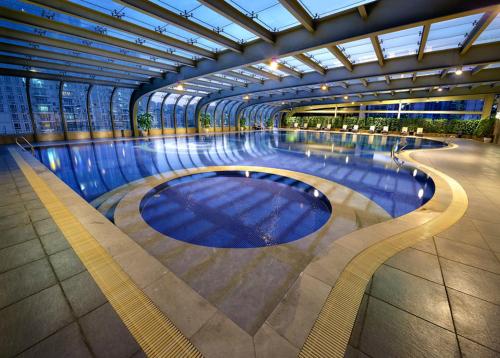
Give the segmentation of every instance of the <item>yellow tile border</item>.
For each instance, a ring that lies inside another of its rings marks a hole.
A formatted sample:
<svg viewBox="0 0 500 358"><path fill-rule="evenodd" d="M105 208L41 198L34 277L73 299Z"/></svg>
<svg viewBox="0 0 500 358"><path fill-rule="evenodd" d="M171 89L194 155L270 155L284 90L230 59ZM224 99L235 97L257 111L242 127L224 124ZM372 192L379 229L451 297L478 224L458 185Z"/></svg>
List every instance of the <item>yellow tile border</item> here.
<svg viewBox="0 0 500 358"><path fill-rule="evenodd" d="M15 149L9 149L11 154L56 224L59 228L114 309L148 357L202 357L201 353L193 345L139 288L105 250L66 207L46 183L21 156Z"/></svg>
<svg viewBox="0 0 500 358"><path fill-rule="evenodd" d="M436 186L435 194L432 199L419 209L401 217L382 224L383 225L393 225L400 219L409 222L418 220L421 213L437 213L426 222L390 236L365 249L352 258L344 268L332 289L300 352L299 357L307 358L312 357L344 357L360 304L367 284L378 267L389 258L404 249L445 230L459 220L464 214L468 204L467 196L465 191L456 180L433 168L419 163L410 156L417 150L403 152L401 157L432 177ZM449 147L429 150L418 150L418 152L454 149L457 145L449 145ZM348 240L349 235L343 237Z"/></svg>

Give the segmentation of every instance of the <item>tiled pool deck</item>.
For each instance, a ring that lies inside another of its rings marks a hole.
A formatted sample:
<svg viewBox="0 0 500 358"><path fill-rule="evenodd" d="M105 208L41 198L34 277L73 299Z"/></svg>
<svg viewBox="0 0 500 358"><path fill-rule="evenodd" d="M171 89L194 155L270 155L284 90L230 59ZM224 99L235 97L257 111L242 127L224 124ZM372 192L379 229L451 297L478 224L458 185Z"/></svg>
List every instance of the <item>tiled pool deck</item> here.
<svg viewBox="0 0 500 358"><path fill-rule="evenodd" d="M450 228L395 255L378 268L365 292L346 355L351 357L430 356L440 357L451 356L491 357L500 355L500 191L500 147L463 140L455 140L460 148L413 153L414 159L439 170L458 180L467 193L469 204L465 216ZM1 237L0 246L0 351L2 356L70 356L106 356L127 357L143 353L61 234L6 148L1 148L0 186L2 190L0 220ZM136 262L130 262L132 250L122 248L110 238L103 245L132 278L175 322L187 317L180 329L206 357L291 357L297 355L306 337L293 331L293 326L309 321L310 315L316 318L331 287L312 275L301 275L293 287L299 287L284 298L286 305L266 322L253 338L244 334L231 322L200 297L186 294L186 301L172 304L171 290L186 292L189 287L159 266L140 267L152 261L150 256L139 257ZM99 226L99 218L82 211L83 219L91 229ZM280 321L292 324L279 330ZM169 306L160 306L166 295ZM196 317L191 316L194 311L203 313Z"/></svg>

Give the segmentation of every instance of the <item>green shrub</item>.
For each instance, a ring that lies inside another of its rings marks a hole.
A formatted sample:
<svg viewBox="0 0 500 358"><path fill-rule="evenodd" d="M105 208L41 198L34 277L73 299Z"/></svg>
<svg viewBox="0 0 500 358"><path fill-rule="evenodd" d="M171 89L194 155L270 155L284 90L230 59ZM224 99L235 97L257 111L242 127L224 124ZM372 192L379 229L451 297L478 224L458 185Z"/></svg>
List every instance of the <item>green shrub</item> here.
<svg viewBox="0 0 500 358"><path fill-rule="evenodd" d="M481 119L475 131L475 135L478 137L488 137L492 136L495 122L495 118L492 116L493 117L485 118Z"/></svg>
<svg viewBox="0 0 500 358"><path fill-rule="evenodd" d="M150 130L152 126L152 122L153 118L152 114L148 113L142 113L137 116L137 122L138 126L141 130L146 131Z"/></svg>
<svg viewBox="0 0 500 358"><path fill-rule="evenodd" d="M211 126L211 117L210 115L206 113L202 113L201 115L200 113L200 123L202 128L210 128Z"/></svg>

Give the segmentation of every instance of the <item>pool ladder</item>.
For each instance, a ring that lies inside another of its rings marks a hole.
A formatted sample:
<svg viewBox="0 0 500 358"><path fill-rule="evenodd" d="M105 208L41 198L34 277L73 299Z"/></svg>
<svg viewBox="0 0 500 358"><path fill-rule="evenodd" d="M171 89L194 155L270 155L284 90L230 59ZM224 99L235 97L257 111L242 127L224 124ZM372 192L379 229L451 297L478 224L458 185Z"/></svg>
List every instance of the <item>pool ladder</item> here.
<svg viewBox="0 0 500 358"><path fill-rule="evenodd" d="M397 155L407 147L407 144L403 146L400 148L398 148L399 143L395 143L392 148L391 151L391 157L395 163L398 167L402 167L404 163L404 162L399 159Z"/></svg>
<svg viewBox="0 0 500 358"><path fill-rule="evenodd" d="M18 141L21 139L27 144L29 148L32 155L34 155L35 154L34 147L24 136L20 136L15 138L15 143L22 149L26 151L27 151L26 147Z"/></svg>

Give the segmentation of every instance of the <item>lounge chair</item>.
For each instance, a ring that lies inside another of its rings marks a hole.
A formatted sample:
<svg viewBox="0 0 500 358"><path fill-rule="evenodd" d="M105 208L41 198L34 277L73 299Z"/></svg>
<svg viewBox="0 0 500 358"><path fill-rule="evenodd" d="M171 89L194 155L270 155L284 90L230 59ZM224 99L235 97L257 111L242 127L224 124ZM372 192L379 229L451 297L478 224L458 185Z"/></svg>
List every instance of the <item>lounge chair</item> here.
<svg viewBox="0 0 500 358"><path fill-rule="evenodd" d="M375 133L375 126L373 125L369 127L369 133Z"/></svg>
<svg viewBox="0 0 500 358"><path fill-rule="evenodd" d="M402 127L401 134L402 135L408 135L408 127Z"/></svg>
<svg viewBox="0 0 500 358"><path fill-rule="evenodd" d="M328 125L324 128L322 129L329 131L331 130L332 125L330 124L326 124Z"/></svg>
<svg viewBox="0 0 500 358"><path fill-rule="evenodd" d="M297 122L293 123L293 128L299 128L299 126Z"/></svg>
<svg viewBox="0 0 500 358"><path fill-rule="evenodd" d="M359 132L359 124L358 126L357 124L353 126L352 131L354 133Z"/></svg>
<svg viewBox="0 0 500 358"><path fill-rule="evenodd" d="M347 125L345 123L340 130L342 132L346 132L348 129Z"/></svg>
<svg viewBox="0 0 500 358"><path fill-rule="evenodd" d="M389 131L389 126L383 126L382 132L383 134L387 134Z"/></svg>
<svg viewBox="0 0 500 358"><path fill-rule="evenodd" d="M419 127L418 129L417 127L416 136L423 136L423 128Z"/></svg>
<svg viewBox="0 0 500 358"><path fill-rule="evenodd" d="M321 129L321 125L319 122L316 126L316 129L319 130Z"/></svg>
<svg viewBox="0 0 500 358"><path fill-rule="evenodd" d="M307 128L308 130L308 123L304 123L302 129L306 130Z"/></svg>

